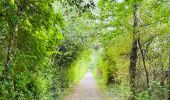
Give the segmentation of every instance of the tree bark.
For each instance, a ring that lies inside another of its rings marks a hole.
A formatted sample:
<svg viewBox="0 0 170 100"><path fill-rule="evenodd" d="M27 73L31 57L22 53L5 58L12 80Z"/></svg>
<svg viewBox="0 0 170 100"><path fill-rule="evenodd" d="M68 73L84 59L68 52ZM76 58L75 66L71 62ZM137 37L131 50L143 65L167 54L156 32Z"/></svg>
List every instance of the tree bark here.
<svg viewBox="0 0 170 100"><path fill-rule="evenodd" d="M18 22L14 23L16 22L12 22L10 14L13 13L11 10L7 10L7 18L6 16L8 23L8 28L9 32L7 33L9 34L8 37L7 52L6 57L4 63L4 68L7 72L9 66L12 59L12 55L13 56L15 52L14 53L14 49L17 49L16 37L16 33L17 33L19 28L17 27L19 27ZM15 3L17 6L18 7L18 11L14 13L15 15L19 17L23 15L22 14L26 7L29 1L29 0L26 1L22 4L18 4L22 2L15 1ZM9 1L8 3L10 3Z"/></svg>
<svg viewBox="0 0 170 100"><path fill-rule="evenodd" d="M6 9L6 17L5 18L8 23L8 27L7 30L8 28L7 41L7 48L6 46L7 51L6 56L4 62L4 67L6 73L8 70L8 68L10 64L12 58L13 44L13 40L15 32L15 24L13 20L12 19L11 14L14 14L12 8L8 9ZM10 4L9 0L8 3Z"/></svg>
<svg viewBox="0 0 170 100"><path fill-rule="evenodd" d="M167 80L168 82L168 100L170 100L170 52L169 55L169 67Z"/></svg>
<svg viewBox="0 0 170 100"><path fill-rule="evenodd" d="M162 86L164 86L166 78L168 77L168 71L165 71L162 76L160 84Z"/></svg>
<svg viewBox="0 0 170 100"><path fill-rule="evenodd" d="M140 41L140 36L138 39L138 44L140 51L142 59L145 72L146 78L147 88L149 88L149 76L148 71L146 65L144 52L143 52Z"/></svg>
<svg viewBox="0 0 170 100"><path fill-rule="evenodd" d="M11 32L9 32L9 36L7 48L7 52L4 64L5 69L4 67L5 71L7 71L10 63L11 58L10 60L12 49L12 39L13 33Z"/></svg>
<svg viewBox="0 0 170 100"><path fill-rule="evenodd" d="M137 2L134 4L133 11L134 9L134 20L133 31L133 35L132 46L130 56L130 68L129 66L130 79L131 91L133 96L131 100L135 100L136 92L136 84L135 80L136 76L136 69L137 55L138 48L137 45L138 40L139 32L137 28L139 27L139 13L138 15L139 11L139 6Z"/></svg>

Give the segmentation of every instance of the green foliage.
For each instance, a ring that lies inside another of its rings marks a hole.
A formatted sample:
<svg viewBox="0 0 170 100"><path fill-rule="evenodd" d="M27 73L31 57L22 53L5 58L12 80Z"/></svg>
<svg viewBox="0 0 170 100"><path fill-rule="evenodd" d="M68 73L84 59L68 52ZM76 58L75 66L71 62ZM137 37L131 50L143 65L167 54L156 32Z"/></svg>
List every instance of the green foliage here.
<svg viewBox="0 0 170 100"><path fill-rule="evenodd" d="M107 87L107 91L112 91L111 92L111 94L113 97L114 99L114 97L121 100L125 100L129 97L130 93L130 91L129 87L117 85L111 85ZM109 93L110 92L108 92L108 93Z"/></svg>
<svg viewBox="0 0 170 100"><path fill-rule="evenodd" d="M52 100L61 99L61 98L67 89L76 83L83 77L89 66L95 73L95 77L102 86L107 88L115 96L122 100L127 99L130 94L129 75L129 59L134 30L138 30L140 39L137 41L140 42L141 48L138 45L137 60L135 81L137 85L136 87L138 91L136 97L140 100L162 100L167 99L167 88L168 82L166 82L167 77L164 78L169 69L169 62L168 60L170 44L169 38L170 38L169 32L170 20L169 18L170 12L169 2L165 0L99 0L98 4L91 0L90 1L78 0L1 0L0 3L0 99L6 99L11 100L15 99L42 100ZM134 4L139 4L139 12L137 13L139 26L134 29L133 21L134 13ZM148 74L149 84L146 83L146 71ZM141 50L144 54L145 57L143 61ZM145 62L146 68L144 68L144 60Z"/></svg>
<svg viewBox="0 0 170 100"><path fill-rule="evenodd" d="M138 95L137 100L154 100L148 93L148 91L144 91L139 94Z"/></svg>
<svg viewBox="0 0 170 100"><path fill-rule="evenodd" d="M99 10L99 14L96 19L100 21L97 23L99 30L99 39L102 44L104 49L96 67L96 76L100 75L103 83L107 86L108 79L110 76L112 80L117 79L117 82L111 82L111 84L116 84L121 87L125 86L129 87L129 59L132 40L132 34L134 30L133 21L134 13L133 8L135 3L139 3L139 11L136 16L139 16L139 27L136 28L139 32L140 42L145 58L146 68L144 71L144 67L141 54L139 49L137 54L138 58L137 57L136 72L136 77L135 81L137 85L138 93L137 99L142 100L148 100L161 99L158 97L162 97L161 100L165 100L168 98L164 98L167 94L168 89L164 86L160 86L158 83L161 82L163 77L164 77L165 73L168 69L169 63L168 59L169 49L168 50L169 44L169 30L168 25L169 27L169 5L166 1L162 0L163 1L155 0L137 0L139 1L131 0L100 0L98 3ZM149 89L154 87L156 91L152 91L147 89L146 78L146 69L148 72L150 84L148 85ZM115 86L109 87L111 91ZM165 85L167 85L166 81L167 77L164 81ZM154 80L159 82L156 84L154 84ZM123 100L128 98L128 97L120 99ZM124 94L121 91L120 94Z"/></svg>
<svg viewBox="0 0 170 100"><path fill-rule="evenodd" d="M167 95L167 90L166 86L162 86L158 83L160 82L153 81L151 83L150 81L150 86L149 91L151 91L151 95L153 99L154 100L166 100L168 96Z"/></svg>
<svg viewBox="0 0 170 100"><path fill-rule="evenodd" d="M167 96L168 98L167 93L167 88L165 86L163 87L157 82L156 81L152 81L151 83L150 81L150 88L148 90L140 92L137 97L137 100L167 100ZM148 92L149 90L151 94L148 94Z"/></svg>
<svg viewBox="0 0 170 100"><path fill-rule="evenodd" d="M56 48L59 44L62 37L61 30L62 24L62 20L61 16L54 11L53 5L53 0L44 2L43 4L43 0L38 2L32 1L10 1L12 2L2 1L0 2L1 6L1 11L5 17L1 17L1 21L0 26L4 29L0 33L2 33L0 37L1 39L0 50L2 51L0 55L1 57L0 63L1 63L0 79L1 79L0 83L0 87L1 93L0 91L1 99L40 99L47 99L52 97L53 95L52 87L59 88L61 87L55 87L55 84L53 84L53 78L58 77L55 71L58 70L53 67L53 59L52 55L56 52ZM10 51L6 53L6 47ZM7 59L7 55L10 57ZM54 91L58 94L60 93ZM7 66L4 65L7 64Z"/></svg>
<svg viewBox="0 0 170 100"><path fill-rule="evenodd" d="M77 47L79 46L73 43L70 42L72 41L67 40L63 41L63 43L58 47L58 51L61 52L57 54L55 58L58 60L56 62L58 66L62 66L60 67L66 68L75 60L79 53L80 49L81 48Z"/></svg>

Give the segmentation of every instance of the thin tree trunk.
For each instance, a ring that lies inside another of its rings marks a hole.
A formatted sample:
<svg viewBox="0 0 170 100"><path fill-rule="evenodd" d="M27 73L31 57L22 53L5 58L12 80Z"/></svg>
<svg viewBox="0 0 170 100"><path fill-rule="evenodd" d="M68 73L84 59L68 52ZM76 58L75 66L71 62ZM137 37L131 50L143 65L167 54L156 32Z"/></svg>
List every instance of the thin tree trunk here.
<svg viewBox="0 0 170 100"><path fill-rule="evenodd" d="M160 85L163 86L164 86L166 78L168 77L168 71L165 71L162 76L161 79Z"/></svg>
<svg viewBox="0 0 170 100"><path fill-rule="evenodd" d="M11 53L12 45L12 33L9 33L9 37L7 49L7 52L4 64L4 68L6 72L7 71L9 66Z"/></svg>
<svg viewBox="0 0 170 100"><path fill-rule="evenodd" d="M140 51L142 59L145 72L146 78L147 88L149 88L149 76L148 71L146 65L144 52L143 52L140 42L140 37L138 40L138 44Z"/></svg>
<svg viewBox="0 0 170 100"><path fill-rule="evenodd" d="M14 42L13 44L14 40L15 28L15 24L11 22L11 21L10 17L8 20L8 31L7 44L7 48L6 46L7 51L6 56L4 62L4 68L6 73L8 70L8 68L12 59L13 53L12 55L13 51L14 47L13 49Z"/></svg>
<svg viewBox="0 0 170 100"><path fill-rule="evenodd" d="M17 49L17 43L13 43L16 42L16 35L15 37L16 34L14 33L17 33L19 25L18 27L18 23L11 22L11 19L9 18L7 18L9 29L8 28L9 32L7 48L7 52L5 60L4 65L5 68L3 69L8 70L8 68L12 59L12 55L13 56L15 52L12 50ZM17 3L18 11L16 13L16 14L19 18L22 14L22 13L26 7L26 6L29 1L30 0L25 1L21 6L21 4L19 5L16 0L15 3L16 5ZM12 13L9 11L7 11L7 13Z"/></svg>
<svg viewBox="0 0 170 100"><path fill-rule="evenodd" d="M170 100L170 52L169 55L169 68L167 80L168 82L168 100Z"/></svg>
<svg viewBox="0 0 170 100"><path fill-rule="evenodd" d="M130 57L130 68L129 66L130 80L131 90L133 94L132 93L132 97L131 100L135 100L136 92L136 84L135 80L136 76L136 69L137 55L138 48L137 45L139 33L138 29L137 29L139 25L139 13L138 15L139 6L137 2L134 4L134 21L133 32L133 36L132 45Z"/></svg>

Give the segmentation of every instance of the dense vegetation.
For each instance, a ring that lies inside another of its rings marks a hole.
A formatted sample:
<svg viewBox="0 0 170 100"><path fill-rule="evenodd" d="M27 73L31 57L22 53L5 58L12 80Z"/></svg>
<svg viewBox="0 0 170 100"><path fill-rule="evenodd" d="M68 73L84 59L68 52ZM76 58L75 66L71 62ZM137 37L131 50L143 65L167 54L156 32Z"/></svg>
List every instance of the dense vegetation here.
<svg viewBox="0 0 170 100"><path fill-rule="evenodd" d="M104 86L112 95L121 100L170 100L170 27L170 1L166 0L91 0L87 1L81 0L1 0L0 3L0 99L5 100L57 100L62 98L66 90L79 81L88 69L88 67L92 69L99 84Z"/></svg>
<svg viewBox="0 0 170 100"><path fill-rule="evenodd" d="M88 60L89 51L86 46L85 39L85 35L82 35L80 30L86 30L83 25L86 25L86 21L81 21L86 19L86 14L80 16L77 12L78 11L77 7L72 6L67 2L61 2L53 0L2 0L0 3L0 29L0 76L0 99L6 99L10 100L19 99L36 99L40 100L45 99L57 99L64 92L66 88L73 84L80 79L85 72L87 68L81 61L87 62ZM88 24L87 27L91 27ZM75 11L71 11L74 9Z"/></svg>
<svg viewBox="0 0 170 100"><path fill-rule="evenodd" d="M134 100L135 98L141 100L167 100L169 95L168 90L169 80L170 78L168 74L170 70L170 60L169 62L170 54L170 29L168 28L170 25L170 20L169 18L170 14L169 1L165 0L132 0L126 1L118 0L117 2L112 0L100 0L99 4L100 13L98 17L100 21L99 25L101 30L99 34L103 34L100 39L104 49L97 65L97 69L98 73L102 75L104 83L108 85L114 85L109 87L109 89L115 92L120 96L120 99L126 99L128 98ZM121 92L118 94L117 89L119 88Z"/></svg>

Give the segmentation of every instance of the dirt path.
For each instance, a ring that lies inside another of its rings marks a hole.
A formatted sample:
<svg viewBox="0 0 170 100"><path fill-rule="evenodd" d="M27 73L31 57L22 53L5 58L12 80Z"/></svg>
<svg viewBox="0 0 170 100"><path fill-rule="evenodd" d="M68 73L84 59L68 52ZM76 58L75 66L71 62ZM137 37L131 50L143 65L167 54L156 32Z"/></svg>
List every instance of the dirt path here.
<svg viewBox="0 0 170 100"><path fill-rule="evenodd" d="M101 94L96 85L96 83L91 73L92 72L87 72L84 78L80 81L79 85L77 85L74 89L64 100L103 100L103 99L102 92Z"/></svg>

